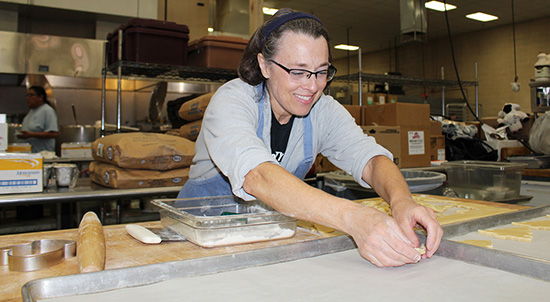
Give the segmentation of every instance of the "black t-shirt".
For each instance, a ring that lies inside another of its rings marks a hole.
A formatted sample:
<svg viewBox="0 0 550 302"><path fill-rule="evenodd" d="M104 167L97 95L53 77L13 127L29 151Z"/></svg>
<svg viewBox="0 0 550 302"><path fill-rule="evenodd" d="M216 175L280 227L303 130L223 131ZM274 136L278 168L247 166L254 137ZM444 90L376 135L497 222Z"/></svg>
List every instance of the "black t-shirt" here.
<svg viewBox="0 0 550 302"><path fill-rule="evenodd" d="M271 140L271 148L273 157L280 163L282 160L286 151L294 118L294 116L292 116L289 122L283 125L279 123L272 112Z"/></svg>

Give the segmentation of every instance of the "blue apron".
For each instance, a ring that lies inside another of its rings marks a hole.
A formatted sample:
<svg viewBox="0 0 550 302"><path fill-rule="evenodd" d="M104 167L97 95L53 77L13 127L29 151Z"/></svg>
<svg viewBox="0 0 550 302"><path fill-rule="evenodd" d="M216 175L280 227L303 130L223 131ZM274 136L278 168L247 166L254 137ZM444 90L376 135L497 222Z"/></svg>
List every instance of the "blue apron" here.
<svg viewBox="0 0 550 302"><path fill-rule="evenodd" d="M210 178L200 180L190 179L185 183L177 198L191 198L217 196L222 196L233 195L230 183L227 177L221 173L220 173ZM304 145L304 158L293 173L297 177L303 180L311 168L314 161L313 152L313 135L311 119L308 114L303 120L303 125L304 129L303 133ZM259 103L259 125L256 133L261 140L264 126L264 117L263 108L265 101L265 96L263 96Z"/></svg>

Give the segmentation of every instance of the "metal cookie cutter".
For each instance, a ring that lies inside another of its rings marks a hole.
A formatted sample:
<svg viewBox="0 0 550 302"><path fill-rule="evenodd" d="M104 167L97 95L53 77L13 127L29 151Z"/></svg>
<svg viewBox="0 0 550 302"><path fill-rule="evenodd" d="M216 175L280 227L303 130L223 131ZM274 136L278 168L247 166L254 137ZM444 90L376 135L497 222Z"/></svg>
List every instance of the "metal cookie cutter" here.
<svg viewBox="0 0 550 302"><path fill-rule="evenodd" d="M24 272L37 270L51 266L59 263L66 259L73 258L76 254L76 242L72 240L65 240L43 239L27 243L9 246L0 248L0 264L4 266L8 265L10 270Z"/></svg>

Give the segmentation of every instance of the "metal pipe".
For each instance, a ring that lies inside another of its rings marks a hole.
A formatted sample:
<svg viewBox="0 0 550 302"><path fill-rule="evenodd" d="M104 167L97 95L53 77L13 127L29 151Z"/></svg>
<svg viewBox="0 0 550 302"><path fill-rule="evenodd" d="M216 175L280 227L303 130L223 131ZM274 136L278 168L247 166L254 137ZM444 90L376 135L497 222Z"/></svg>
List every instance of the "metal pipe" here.
<svg viewBox="0 0 550 302"><path fill-rule="evenodd" d="M477 62L475 62L475 80L476 82L475 87L475 91L476 109L476 117L480 118L479 117L479 107L478 90L478 75L477 66Z"/></svg>
<svg viewBox="0 0 550 302"><path fill-rule="evenodd" d="M358 76L359 94L359 106L362 106L362 63L361 52L361 48L359 48L358 51Z"/></svg>
<svg viewBox="0 0 550 302"><path fill-rule="evenodd" d="M118 56L117 79L117 106L116 111L117 115L116 132L120 132L121 128L121 88L122 66L122 49L123 37L123 33L122 29L118 29L118 38L119 36L118 43Z"/></svg>
<svg viewBox="0 0 550 302"><path fill-rule="evenodd" d="M101 102L101 131L100 135L103 137L105 134L105 116L106 94L106 87L107 65L107 43L105 43L104 46L104 56L102 74L102 81Z"/></svg>
<svg viewBox="0 0 550 302"><path fill-rule="evenodd" d="M442 116L445 116L445 87L446 86L442 85ZM444 79L444 68L442 65L441 70L441 77L443 81Z"/></svg>

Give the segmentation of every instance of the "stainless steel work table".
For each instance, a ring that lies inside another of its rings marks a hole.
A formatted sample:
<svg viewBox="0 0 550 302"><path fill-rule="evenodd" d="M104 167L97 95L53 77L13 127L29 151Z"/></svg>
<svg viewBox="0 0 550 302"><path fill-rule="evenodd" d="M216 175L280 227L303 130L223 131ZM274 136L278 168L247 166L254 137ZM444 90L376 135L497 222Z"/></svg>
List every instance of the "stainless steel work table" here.
<svg viewBox="0 0 550 302"><path fill-rule="evenodd" d="M57 204L58 208L57 214L58 228L60 228L60 213L59 208L62 203L90 201L118 201L125 199L152 197L176 197L182 186L156 187L150 188L115 189L101 186L92 182L89 178L79 178L75 187L73 188L52 186L52 187L45 188L43 192L0 195L0 207L20 205L43 204ZM120 223L120 204L117 202L117 223Z"/></svg>
<svg viewBox="0 0 550 302"><path fill-rule="evenodd" d="M64 296L65 298L52 301L114 301L129 300L133 301L170 300L211 301L222 298L226 301L278 301L285 300L298 301L373 300L377 301L404 300L441 301L545 301L550 293L550 261L510 252L485 249L444 239L435 257L417 264L394 268L376 268L358 255L350 238L343 235L334 237L267 247L246 251L236 251L231 248L225 254L109 270L87 274L79 274L42 279L29 282L22 289L23 301L34 301ZM474 229L488 227L550 214L550 206L530 208L444 226L446 237L459 235Z"/></svg>

